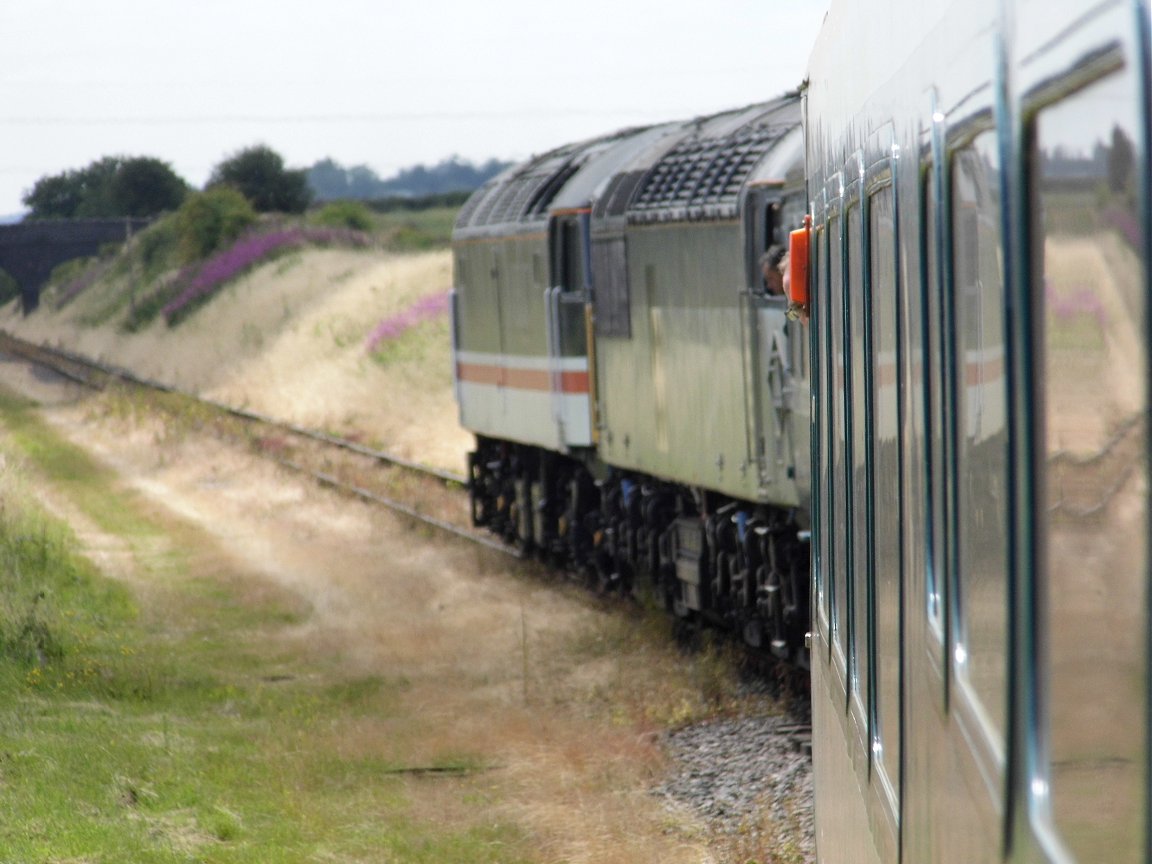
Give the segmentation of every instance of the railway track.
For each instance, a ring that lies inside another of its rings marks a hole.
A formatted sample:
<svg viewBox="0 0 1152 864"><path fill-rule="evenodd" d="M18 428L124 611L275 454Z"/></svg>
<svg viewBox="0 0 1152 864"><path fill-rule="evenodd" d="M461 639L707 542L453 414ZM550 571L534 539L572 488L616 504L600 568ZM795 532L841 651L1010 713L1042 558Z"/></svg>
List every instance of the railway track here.
<svg viewBox="0 0 1152 864"><path fill-rule="evenodd" d="M176 412L179 404L193 405L206 422L212 422L215 432L242 442L263 457L349 495L389 509L415 521L516 558L522 557L520 551L472 528L467 500L461 491L468 481L464 476L402 459L357 442L186 393L163 383L142 378L129 371L97 362L59 348L32 344L0 331L0 351L47 369L85 387L100 390L112 383L162 394L175 401L170 407Z"/></svg>
<svg viewBox="0 0 1152 864"><path fill-rule="evenodd" d="M417 522L519 560L528 557L522 550L472 526L464 476L401 459L353 441L190 394L166 384L145 379L127 370L97 362L62 349L30 343L0 331L0 351L47 369L85 387L100 390L113 384L162 395L157 405L177 417L194 415L196 423L211 424L213 434L231 439L262 457L340 492L395 512ZM757 679L778 681L783 692L806 692L806 679L801 670L783 665L767 654L744 648L742 666ZM673 633L687 650L699 649L702 632L698 624L686 626L674 621ZM573 572L568 575L580 581L584 576Z"/></svg>

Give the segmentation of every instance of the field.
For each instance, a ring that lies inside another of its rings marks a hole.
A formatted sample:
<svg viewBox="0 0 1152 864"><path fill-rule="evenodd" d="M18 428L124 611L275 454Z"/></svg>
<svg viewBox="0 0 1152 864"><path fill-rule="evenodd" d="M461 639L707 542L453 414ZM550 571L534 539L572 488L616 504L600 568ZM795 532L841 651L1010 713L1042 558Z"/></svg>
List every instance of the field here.
<svg viewBox="0 0 1152 864"><path fill-rule="evenodd" d="M711 652L687 658L669 644L663 618L609 604L457 541L449 541L310 485L221 442L210 429L115 391L95 397L50 386L11 364L0 364L0 385L49 403L40 409L15 394L1 399L0 548L8 557L0 636L0 774L7 806L0 828L2 861L706 862L726 859L697 821L667 808L649 792L665 768L658 739L663 730L747 705L728 666ZM112 286L25 319L9 308L1 325L27 338L53 342L216 398L363 438L406 456L458 469L469 438L454 423L446 321L435 298L449 285L447 252L320 249L282 257L236 281L175 329L158 322L137 332L82 321Z"/></svg>

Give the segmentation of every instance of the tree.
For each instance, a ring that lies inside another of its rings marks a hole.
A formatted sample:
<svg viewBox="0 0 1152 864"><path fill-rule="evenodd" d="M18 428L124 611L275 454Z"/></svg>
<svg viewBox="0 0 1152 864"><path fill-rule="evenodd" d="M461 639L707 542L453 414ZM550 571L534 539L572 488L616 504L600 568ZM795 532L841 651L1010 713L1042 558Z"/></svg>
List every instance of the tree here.
<svg viewBox="0 0 1152 864"><path fill-rule="evenodd" d="M179 207L188 193L188 184L176 174L167 163L148 157L118 157L103 157L82 169L41 178L21 200L31 208L30 219L150 217Z"/></svg>
<svg viewBox="0 0 1152 864"><path fill-rule="evenodd" d="M1115 194L1122 194L1127 191L1136 165L1135 147L1121 128L1117 125L1112 129L1111 140L1112 147L1107 150L1107 170L1109 181L1109 187Z"/></svg>
<svg viewBox="0 0 1152 864"><path fill-rule="evenodd" d="M216 186L230 186L243 194L258 212L303 213L311 201L312 195L307 182L307 172L303 170L289 170L285 168L283 158L272 149L264 145L257 145L241 151L222 162L214 169L208 183L209 188Z"/></svg>
<svg viewBox="0 0 1152 864"><path fill-rule="evenodd" d="M31 191L25 193L21 201L32 210L27 218L34 219L54 219L73 218L84 197L83 184L77 181L76 172L67 172L57 175L47 176L38 180Z"/></svg>
<svg viewBox="0 0 1152 864"><path fill-rule="evenodd" d="M226 186L218 186L189 196L176 215L176 220L181 256L186 263L202 260L238 238L246 229L256 222L257 216L250 202L239 190Z"/></svg>
<svg viewBox="0 0 1152 864"><path fill-rule="evenodd" d="M118 171L112 186L112 200L118 216L146 217L178 209L188 195L189 189L188 184L176 174L168 164L158 159L150 158L138 158L124 161Z"/></svg>
<svg viewBox="0 0 1152 864"><path fill-rule="evenodd" d="M307 171L307 177L309 184L317 197L322 200L340 199L349 197L349 186L347 172L331 158L327 158L316 163Z"/></svg>
<svg viewBox="0 0 1152 864"><path fill-rule="evenodd" d="M366 200L394 197L421 198L459 191L471 191L480 187L489 179L507 168L512 164L492 159L478 166L454 156L431 167L416 165L402 170L389 180L381 180L369 166L361 165L345 168L330 158L317 162L307 172L310 185L320 200L331 200L344 198Z"/></svg>

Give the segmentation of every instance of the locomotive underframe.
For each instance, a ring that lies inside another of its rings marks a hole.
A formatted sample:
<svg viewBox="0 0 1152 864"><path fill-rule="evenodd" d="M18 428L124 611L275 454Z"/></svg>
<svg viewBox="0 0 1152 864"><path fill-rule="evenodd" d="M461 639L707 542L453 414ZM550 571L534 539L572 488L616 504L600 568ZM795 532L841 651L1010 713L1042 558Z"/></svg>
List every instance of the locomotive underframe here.
<svg viewBox="0 0 1152 864"><path fill-rule="evenodd" d="M628 594L649 591L677 618L728 630L752 647L806 668L809 662L803 639L809 618L809 544L793 510L747 501L603 465L590 452L567 455L532 446L478 436L476 450L469 454L469 486L473 522L552 565L575 572L600 591Z"/></svg>

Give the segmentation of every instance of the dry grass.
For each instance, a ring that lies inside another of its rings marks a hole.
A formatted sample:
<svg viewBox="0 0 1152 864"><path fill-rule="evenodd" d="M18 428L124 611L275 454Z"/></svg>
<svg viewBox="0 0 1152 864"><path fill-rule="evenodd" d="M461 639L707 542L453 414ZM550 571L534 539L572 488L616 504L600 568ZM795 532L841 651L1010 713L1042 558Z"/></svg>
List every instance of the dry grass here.
<svg viewBox="0 0 1152 864"><path fill-rule="evenodd" d="M186 522L208 540L200 571L254 608L270 602L293 613L282 627L253 632L270 658L260 675L291 674L298 663L325 668L331 681L385 680L396 698L372 711L353 711L310 726L311 745L358 764L392 767L464 766L478 769L464 776L411 776L404 781L405 794L420 817L453 833L485 822L517 826L537 860L579 862L696 862L710 860L706 841L690 821L673 817L648 792L663 766L656 732L726 707L714 697L735 688L724 665L706 655L686 658L667 639L667 622L638 610L603 604L577 587L540 578L533 565L513 564L495 553L434 535L286 476L279 470L215 440L202 440L187 430L177 434L115 406L101 410L88 404L56 415L141 491L173 513L173 532ZM160 609L155 614L179 619L179 609Z"/></svg>
<svg viewBox="0 0 1152 864"><path fill-rule="evenodd" d="M31 341L63 345L82 354L131 369L138 374L231 404L378 444L401 456L460 472L472 437L459 428L451 385L450 343L446 325L432 323L433 336L417 355L385 366L366 355L364 342L378 322L405 309L422 297L443 292L451 286L450 252L444 251L399 255L381 251L317 250L294 254L261 267L226 288L213 302L173 330L159 320L139 333L123 333L113 321L96 329L85 324L93 306L106 302L101 285L58 312L48 302L26 319L13 304L0 312L0 327Z"/></svg>

